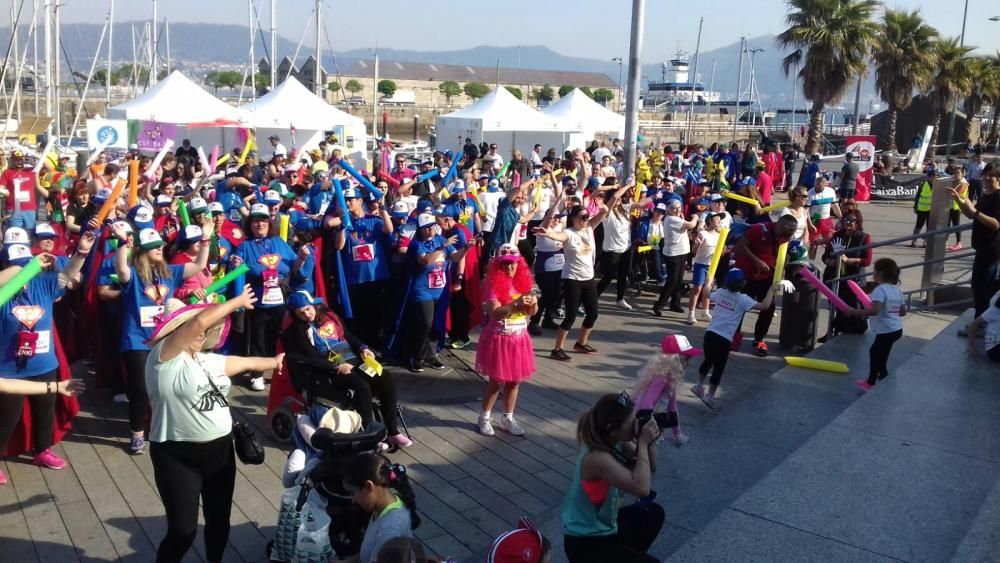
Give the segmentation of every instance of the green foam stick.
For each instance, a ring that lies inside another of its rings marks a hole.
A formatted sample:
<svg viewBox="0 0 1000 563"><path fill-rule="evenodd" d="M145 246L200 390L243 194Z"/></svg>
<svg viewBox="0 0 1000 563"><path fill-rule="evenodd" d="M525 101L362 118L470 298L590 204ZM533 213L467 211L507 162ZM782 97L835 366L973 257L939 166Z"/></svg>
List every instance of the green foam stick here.
<svg viewBox="0 0 1000 563"><path fill-rule="evenodd" d="M502 167L497 175L497 178L502 178L508 169L510 162L508 161Z"/></svg>
<svg viewBox="0 0 1000 563"><path fill-rule="evenodd" d="M35 277L42 272L42 266L39 258L35 257L26 265L6 284L0 290L0 308L4 305L31 281Z"/></svg>
<svg viewBox="0 0 1000 563"><path fill-rule="evenodd" d="M178 203L178 214L180 218L181 223L183 227L190 225L190 218L186 203L182 198Z"/></svg>
<svg viewBox="0 0 1000 563"><path fill-rule="evenodd" d="M230 272L229 272L224 276L209 285L205 290L206 294L216 293L223 289L240 276L244 275L250 270L247 264L242 264ZM194 304L198 302L198 297L193 297L189 300L189 304Z"/></svg>

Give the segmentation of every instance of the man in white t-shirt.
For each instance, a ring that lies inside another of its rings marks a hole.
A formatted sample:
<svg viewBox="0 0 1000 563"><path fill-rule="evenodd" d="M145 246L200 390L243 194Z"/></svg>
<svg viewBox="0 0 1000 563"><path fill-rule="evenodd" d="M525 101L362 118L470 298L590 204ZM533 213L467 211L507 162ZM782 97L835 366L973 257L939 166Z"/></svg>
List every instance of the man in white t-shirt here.
<svg viewBox="0 0 1000 563"><path fill-rule="evenodd" d="M594 150L592 156L593 162L599 163L603 163L603 159L606 157L612 157L612 153L607 147L607 142L601 142L600 147Z"/></svg>
<svg viewBox="0 0 1000 563"><path fill-rule="evenodd" d="M652 309L654 315L662 317L662 310L669 300L671 312L683 313L684 309L680 304L684 264L690 252L690 239L688 232L698 226L698 218L684 219L681 201L670 200L668 204L668 212L664 220L664 231L663 254L667 277L667 282L663 285L659 296Z"/></svg>
<svg viewBox="0 0 1000 563"><path fill-rule="evenodd" d="M483 206L485 217L483 221L483 231L486 233L492 233L495 223L500 200L505 198L506 194L499 189L499 182L495 179L490 179L485 175L480 175L480 183L486 182L486 191L479 193L478 197Z"/></svg>

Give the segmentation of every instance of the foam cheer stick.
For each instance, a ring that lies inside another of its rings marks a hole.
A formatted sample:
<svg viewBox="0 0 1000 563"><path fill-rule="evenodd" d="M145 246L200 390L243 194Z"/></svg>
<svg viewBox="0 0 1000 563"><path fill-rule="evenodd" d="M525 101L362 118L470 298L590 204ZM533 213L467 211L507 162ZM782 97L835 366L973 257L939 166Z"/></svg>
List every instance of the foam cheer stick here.
<svg viewBox="0 0 1000 563"><path fill-rule="evenodd" d="M160 150L147 168L146 173L146 177L150 180L154 179L155 170L159 167L167 153L174 145L174 140L168 138L164 143Z"/></svg>
<svg viewBox="0 0 1000 563"><path fill-rule="evenodd" d="M869 295L853 280L847 280L847 285L857 298L859 301L866 309L872 307L872 301Z"/></svg>
<svg viewBox="0 0 1000 563"><path fill-rule="evenodd" d="M759 203L756 199L748 197L728 191L723 194L726 198L730 199L751 205L759 206Z"/></svg>
<svg viewBox="0 0 1000 563"><path fill-rule="evenodd" d="M785 265L787 260L788 242L783 242L778 248L772 283L777 284L784 278Z"/></svg>
<svg viewBox="0 0 1000 563"><path fill-rule="evenodd" d="M219 145L215 145L212 150L210 159L208 167L206 174L214 173L219 160L219 153L220 149Z"/></svg>
<svg viewBox="0 0 1000 563"><path fill-rule="evenodd" d="M106 220L112 209L114 209L126 185L125 180L120 178L117 183L108 199L103 204L96 217L98 225L102 224Z"/></svg>
<svg viewBox="0 0 1000 563"><path fill-rule="evenodd" d="M244 263L231 271L221 278L213 282L205 289L206 295L219 292L239 277L244 276L249 270L249 266ZM194 304L199 301L197 297L193 297L189 300L189 304ZM242 289L242 284L238 287Z"/></svg>
<svg viewBox="0 0 1000 563"><path fill-rule="evenodd" d="M849 368L846 363L828 360L824 360L795 356L785 357L787 363L791 366L843 374L849 372Z"/></svg>
<svg viewBox="0 0 1000 563"><path fill-rule="evenodd" d="M111 142L111 138L107 138L104 142L99 144L95 149L89 156L86 164L88 166L94 163L103 151L109 146Z"/></svg>
<svg viewBox="0 0 1000 563"><path fill-rule="evenodd" d="M55 141L55 137L51 135L47 142L42 151L39 155L33 170L35 174L39 173L45 161L47 156L50 152L52 148Z"/></svg>
<svg viewBox="0 0 1000 563"><path fill-rule="evenodd" d="M509 167L510 163L508 160L503 166L497 174L497 177L503 177Z"/></svg>
<svg viewBox="0 0 1000 563"><path fill-rule="evenodd" d="M288 214L281 214L279 221L279 236L283 241L287 242L288 238L290 217Z"/></svg>
<svg viewBox="0 0 1000 563"><path fill-rule="evenodd" d="M202 166L203 172L206 176L212 173L211 172L209 166L209 162L204 150L202 146L197 147L197 152L201 166Z"/></svg>
<svg viewBox="0 0 1000 563"><path fill-rule="evenodd" d="M231 157L231 153L228 153L217 159L214 166L212 167L214 172L216 167L221 165L228 161Z"/></svg>
<svg viewBox="0 0 1000 563"><path fill-rule="evenodd" d="M809 204L809 206L816 206L821 205L830 204L834 203L835 200L832 198L824 198L826 199L816 200Z"/></svg>
<svg viewBox="0 0 1000 563"><path fill-rule="evenodd" d="M254 137L252 132L248 132L248 137L238 161L241 166L245 163L247 157L251 149L254 144Z"/></svg>
<svg viewBox="0 0 1000 563"><path fill-rule="evenodd" d="M381 170L380 169L377 173L378 178L385 181L393 188L397 188L400 186L400 182L394 178L390 175Z"/></svg>
<svg viewBox="0 0 1000 563"><path fill-rule="evenodd" d="M177 209L180 220L183 227L187 227L190 223L190 217L186 202L181 198L178 202L178 207Z"/></svg>
<svg viewBox="0 0 1000 563"><path fill-rule="evenodd" d="M342 183L346 183L346 180L339 180L334 178L332 181L338 205L343 212L342 220L344 228L348 230L353 230L353 227L350 216L344 196L344 189Z"/></svg>
<svg viewBox="0 0 1000 563"><path fill-rule="evenodd" d="M769 213L786 207L790 205L791 201L787 200L783 201L777 202L767 206L763 207L758 210L759 213Z"/></svg>
<svg viewBox="0 0 1000 563"><path fill-rule="evenodd" d="M842 312L850 311L851 309L841 298L820 280L807 268L801 268L798 273L808 281L833 304L836 308Z"/></svg>
<svg viewBox="0 0 1000 563"><path fill-rule="evenodd" d="M725 244L727 240L730 229L725 227L720 230L719 237L710 263L706 280L711 284L714 279L719 264L724 251Z"/></svg>
<svg viewBox="0 0 1000 563"><path fill-rule="evenodd" d="M129 167L128 186L129 188L128 203L129 210L135 207L138 201L138 190L139 168L140 163L138 159L129 160Z"/></svg>
<svg viewBox="0 0 1000 563"><path fill-rule="evenodd" d="M28 284L31 280L42 272L42 266L38 257L34 257L9 281L0 289L0 308L4 305Z"/></svg>
<svg viewBox="0 0 1000 563"><path fill-rule="evenodd" d="M435 177L436 176L440 176L440 171L435 169L425 173L416 176L416 181L421 182L426 181Z"/></svg>
<svg viewBox="0 0 1000 563"><path fill-rule="evenodd" d="M380 191L374 185L368 178L361 174L345 159L343 158L338 162L341 167L366 189L378 199L382 199L385 195Z"/></svg>
<svg viewBox="0 0 1000 563"><path fill-rule="evenodd" d="M450 182L451 178L455 177L457 173L457 169L460 158L454 158L450 167L442 182L446 184Z"/></svg>

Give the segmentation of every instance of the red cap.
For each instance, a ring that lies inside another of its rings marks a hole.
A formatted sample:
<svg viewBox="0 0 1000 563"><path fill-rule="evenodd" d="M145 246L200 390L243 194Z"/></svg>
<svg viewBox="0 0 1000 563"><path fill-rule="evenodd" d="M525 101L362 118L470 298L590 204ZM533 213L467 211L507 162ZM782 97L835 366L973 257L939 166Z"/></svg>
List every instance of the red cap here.
<svg viewBox="0 0 1000 563"><path fill-rule="evenodd" d="M526 518L521 518L519 522L519 528L505 533L496 539L487 557L487 563L537 563L541 561L543 554L543 543L542 536Z"/></svg>
<svg viewBox="0 0 1000 563"><path fill-rule="evenodd" d="M662 354L681 354L691 358L702 354L702 350L698 348L693 347L686 336L674 334L665 336L661 344Z"/></svg>

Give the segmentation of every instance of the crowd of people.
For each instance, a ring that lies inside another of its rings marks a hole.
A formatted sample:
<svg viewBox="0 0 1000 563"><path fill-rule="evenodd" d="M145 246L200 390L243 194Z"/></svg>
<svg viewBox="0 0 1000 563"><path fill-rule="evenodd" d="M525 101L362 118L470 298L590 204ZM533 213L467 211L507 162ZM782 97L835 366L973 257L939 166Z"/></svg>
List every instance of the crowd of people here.
<svg viewBox="0 0 1000 563"><path fill-rule="evenodd" d="M562 153L536 145L526 157L518 148L466 141L462 151L416 161L380 142L371 172L348 161L334 137L298 154L272 135L269 146L237 148L214 170L186 141L156 161L133 150L121 155L102 153L82 170L74 170L68 159L45 155L35 170L18 149L0 160L0 195L6 199L0 289L15 280L35 257L42 269L1 306L0 449L13 456L33 449L35 464L55 470L66 465L49 447L67 429L81 384L69 379L69 365L78 358L96 361L96 387L108 387L115 402L128 405L128 453L142 455L148 446L169 525L158 560L179 561L194 540L201 498L208 559L220 560L228 535L235 471L231 418L226 397L234 379L259 393L293 370L292 359L332 373L328 386L350 394L364 427L378 419L386 428L385 448L412 445L401 425L394 375L380 365L393 362L415 374L444 368L440 350L466 348L478 328L475 368L487 380L477 429L483 435L526 433L515 414L519 387L538 370L531 339L550 330L555 342L547 357L560 362L601 353L593 344L601 295L614 285L616 307L632 311L627 290L658 285L650 314L706 326L703 358L692 392L713 408L730 351L741 348L743 314L757 311L750 351L766 357L776 294L792 289L793 273L819 256L824 281L864 273L872 264L871 241L854 198L858 173L849 153L838 176L823 171L816 154L793 179L799 148L772 143L650 148L637 154L636 170L624 170L625 148L616 140ZM563 512L570 561L610 561L618 554L641 560L663 523L663 510L649 496L649 474L656 466L657 421L637 421L637 402L625 394L604 396L579 422L581 454ZM1000 355L1000 308L992 306L1000 220L1000 168L971 166L977 185L971 192L955 172L954 211L974 220L976 319L970 333L985 332L988 357ZM867 391L887 375L886 362L906 312L894 261L875 261L872 304L864 307L843 283L838 296L855 309L837 314L833 333L875 331L869 377L857 383ZM380 561L380 547L419 524L411 494L399 494L379 456L353 461L348 485L360 505L378 513L366 535L361 562ZM676 338L662 343L670 368L664 387L674 400L688 360L703 352ZM8 442L18 422L31 422L31 446ZM787 243L789 269L784 282L773 279L780 247ZM616 508L622 490L645 499L634 508ZM678 448L688 442L676 422L673 441ZM237 280L218 290L213 282L235 275ZM918 232L925 201L917 192Z"/></svg>

